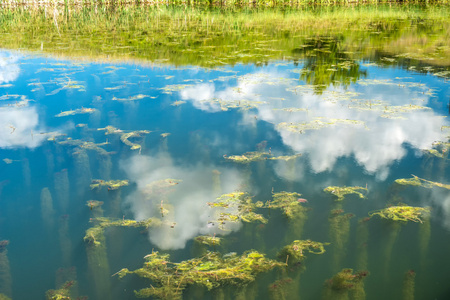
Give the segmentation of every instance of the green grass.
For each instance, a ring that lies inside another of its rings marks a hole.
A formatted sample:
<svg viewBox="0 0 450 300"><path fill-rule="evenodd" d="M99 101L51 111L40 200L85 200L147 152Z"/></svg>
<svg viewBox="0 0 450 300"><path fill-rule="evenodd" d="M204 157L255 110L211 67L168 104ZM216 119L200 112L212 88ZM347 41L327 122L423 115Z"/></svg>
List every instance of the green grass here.
<svg viewBox="0 0 450 300"><path fill-rule="evenodd" d="M406 53L417 60L440 66L450 66L450 10L449 6L385 5L365 5L361 6L324 6L299 9L260 9L240 8L226 9L194 7L140 6L78 6L67 9L42 7L35 9L16 8L0 10L0 47L11 49L24 49L68 57L82 57L92 60L121 60L154 62L163 60L176 65L194 65L214 67L226 64L247 63L261 64L273 59L302 59L308 56L312 59L317 47L310 44L311 39L316 39L322 46L321 37L335 42L325 45L342 54L335 55L335 64L344 54L345 60L372 59L381 53L385 56L393 56Z"/></svg>

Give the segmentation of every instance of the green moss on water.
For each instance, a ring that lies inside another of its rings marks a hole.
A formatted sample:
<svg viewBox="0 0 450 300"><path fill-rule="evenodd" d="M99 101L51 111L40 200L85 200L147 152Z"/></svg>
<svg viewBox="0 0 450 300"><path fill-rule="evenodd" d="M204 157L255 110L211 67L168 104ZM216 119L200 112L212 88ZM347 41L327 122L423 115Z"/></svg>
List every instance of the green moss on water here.
<svg viewBox="0 0 450 300"><path fill-rule="evenodd" d="M208 252L203 256L176 263L170 262L168 254L161 254L158 252L154 252L144 257L146 260L142 268L132 271L124 268L115 274L121 278L129 274L135 274L140 277L150 280L152 283L150 287L141 289L134 292L138 298L155 297L161 299L181 299L184 289L188 286L193 284L206 287L209 290L229 285L240 286L244 286L254 281L259 273L267 272L277 267L283 267L284 264L267 258L262 254L256 251L252 250L246 252L239 256L234 253L224 256L216 252Z"/></svg>
<svg viewBox="0 0 450 300"><path fill-rule="evenodd" d="M310 253L313 254L321 254L325 253L325 246L330 245L330 243L325 243L317 242L310 240L295 240L290 244L286 246L277 254L280 259L286 259L287 263L294 264L303 260L306 258L306 254Z"/></svg>
<svg viewBox="0 0 450 300"><path fill-rule="evenodd" d="M207 205L212 208L216 209L218 219L210 221L219 223L219 228L224 229L224 225L228 222L237 222L241 221L249 223L258 221L265 224L269 221L261 214L254 212L263 205L261 202L253 202L252 197L245 192L238 191L230 193L224 194L220 196L213 202L208 202Z"/></svg>
<svg viewBox="0 0 450 300"><path fill-rule="evenodd" d="M287 218L291 219L296 218L305 217L306 209L301 204L308 200L301 198L301 194L294 192L290 192L282 191L284 192L273 193L272 198L273 196L273 201L267 201L265 205L266 208L275 209L281 209Z"/></svg>
<svg viewBox="0 0 450 300"><path fill-rule="evenodd" d="M115 220L107 218L102 217L100 218L96 218L92 220L96 225L86 230L86 233L84 237L85 242L94 246L100 246L104 241L104 232L106 228L111 227L139 227L148 228L152 226L158 226L162 223L159 219L155 218L150 218L146 220L138 221L126 219L121 219Z"/></svg>
<svg viewBox="0 0 450 300"><path fill-rule="evenodd" d="M359 196L359 198L364 199L365 195L361 192L359 191L363 191L368 192L367 188L356 186L352 187L348 187L344 186L343 187L337 186L330 186L326 188L325 187L324 191L333 195L337 197L336 201L340 201L344 200L345 196L351 194L355 194Z"/></svg>
<svg viewBox="0 0 450 300"><path fill-rule="evenodd" d="M395 221L407 222L410 221L414 222L423 223L423 218L430 213L430 208L426 207L414 207L406 205L400 205L396 206L392 206L376 211L369 213L369 216L377 215L384 219Z"/></svg>

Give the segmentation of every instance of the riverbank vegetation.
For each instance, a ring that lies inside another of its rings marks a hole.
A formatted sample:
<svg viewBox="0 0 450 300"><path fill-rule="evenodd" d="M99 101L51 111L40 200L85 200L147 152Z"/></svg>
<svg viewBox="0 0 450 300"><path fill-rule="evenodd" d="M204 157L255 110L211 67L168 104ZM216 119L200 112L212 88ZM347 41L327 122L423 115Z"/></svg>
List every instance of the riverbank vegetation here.
<svg viewBox="0 0 450 300"><path fill-rule="evenodd" d="M360 60L371 60L386 66L398 65L429 73L432 65L434 73L445 72L450 66L450 7L446 5L432 5L428 6L388 4L352 6L310 6L299 8L289 6L277 9L263 8L205 8L200 6L104 5L72 5L34 6L30 5L8 5L0 11L0 48L26 50L64 58L75 57L98 61L124 61L146 63L168 63L180 66L193 65L205 67L215 67L240 63L262 65L272 60L307 60L306 65L336 65L344 63L341 72L351 72L354 68L348 70L348 65ZM305 73L308 78L315 74ZM324 52L332 54L323 57ZM336 69L327 67L322 70Z"/></svg>

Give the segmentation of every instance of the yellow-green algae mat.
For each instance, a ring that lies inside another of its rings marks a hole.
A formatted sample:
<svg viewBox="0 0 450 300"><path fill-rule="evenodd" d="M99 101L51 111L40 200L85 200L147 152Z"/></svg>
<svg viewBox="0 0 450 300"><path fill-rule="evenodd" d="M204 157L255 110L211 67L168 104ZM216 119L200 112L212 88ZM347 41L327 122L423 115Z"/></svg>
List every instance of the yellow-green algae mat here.
<svg viewBox="0 0 450 300"><path fill-rule="evenodd" d="M277 267L284 267L285 263L280 262L266 258L263 254L253 250L246 252L239 256L234 253L223 255L217 252L208 252L203 256L176 263L169 262L169 254L161 254L158 252L153 252L145 257L144 267L131 271L125 268L116 273L120 278L133 273L141 277L149 279L157 286L151 286L134 292L138 298L145 298L153 296L162 299L182 299L182 292L189 284L195 284L206 287L208 290L219 287L225 284L240 286L245 285L255 280L256 275L260 273L269 271Z"/></svg>

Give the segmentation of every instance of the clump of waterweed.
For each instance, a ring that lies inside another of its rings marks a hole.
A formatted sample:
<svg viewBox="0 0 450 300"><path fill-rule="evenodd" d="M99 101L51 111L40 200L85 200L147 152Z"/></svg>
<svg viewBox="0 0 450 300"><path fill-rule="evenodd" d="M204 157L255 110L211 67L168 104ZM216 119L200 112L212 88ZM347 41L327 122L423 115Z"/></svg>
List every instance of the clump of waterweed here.
<svg viewBox="0 0 450 300"><path fill-rule="evenodd" d="M228 222L237 222L241 220L247 223L257 221L264 223L264 224L268 222L262 215L254 212L258 208L264 205L260 202L253 202L251 197L246 193L239 191L228 193L229 194L224 194L219 197L213 202L207 202L207 205L218 210L218 217L216 221L219 225L221 229L224 229L224 225Z"/></svg>
<svg viewBox="0 0 450 300"><path fill-rule="evenodd" d="M127 186L129 183L129 181L127 180L111 180L107 181L98 179L94 179L93 181L92 179L92 184L90 185L91 189L102 188L100 187L105 186L109 189L107 190L116 190L123 186Z"/></svg>
<svg viewBox="0 0 450 300"><path fill-rule="evenodd" d="M281 259L285 258L289 261L294 262L302 261L305 257L306 258L305 254L309 253L316 254L322 254L326 251L324 246L329 245L329 243L325 243L317 242L310 240L295 240L290 244L286 246L279 252L278 257Z"/></svg>
<svg viewBox="0 0 450 300"><path fill-rule="evenodd" d="M286 266L285 264L267 258L262 254L256 251L248 251L239 256L234 253L230 255L224 256L216 252L208 252L203 256L176 263L170 262L168 254L161 254L158 252L154 252L144 257L146 260L142 268L132 271L125 268L116 273L120 278L132 273L144 278L150 279L153 284L148 288L144 288L135 292L137 297L154 297L162 299L181 299L183 290L189 285L194 284L204 286L209 290L226 285L245 285L255 280L257 274L269 271L276 267Z"/></svg>
<svg viewBox="0 0 450 300"><path fill-rule="evenodd" d="M344 186L345 187L334 186L330 186L326 188L325 187L324 191L333 195L337 197L336 201L340 201L344 200L345 196L349 194L355 194L359 196L359 198L364 199L365 197L360 191L366 191L367 193L367 188L356 186L352 187L348 187Z"/></svg>
<svg viewBox="0 0 450 300"><path fill-rule="evenodd" d="M298 217L302 213L306 210L303 206L299 205L302 203L306 203L308 200L301 198L301 194L294 192L288 192L285 191L273 194L273 200L267 202L265 206L269 208L278 208L282 209L285 215L290 219Z"/></svg>
<svg viewBox="0 0 450 300"><path fill-rule="evenodd" d="M422 220L425 215L430 213L430 208L426 207L415 207L404 205L400 205L398 206L392 206L376 211L369 213L369 216L377 215L385 219L396 221L406 221L404 222L410 221L422 223Z"/></svg>
<svg viewBox="0 0 450 300"><path fill-rule="evenodd" d="M338 273L330 279L326 281L327 286L333 290L337 290L338 291L354 289L358 283L364 279L368 274L368 272L366 271L361 271L357 273L353 274L353 270L351 269L343 269Z"/></svg>
<svg viewBox="0 0 450 300"><path fill-rule="evenodd" d="M206 235L202 236L198 236L194 239L195 241L195 242L209 246L213 246L220 245L221 239L221 238L215 236L209 236Z"/></svg>

